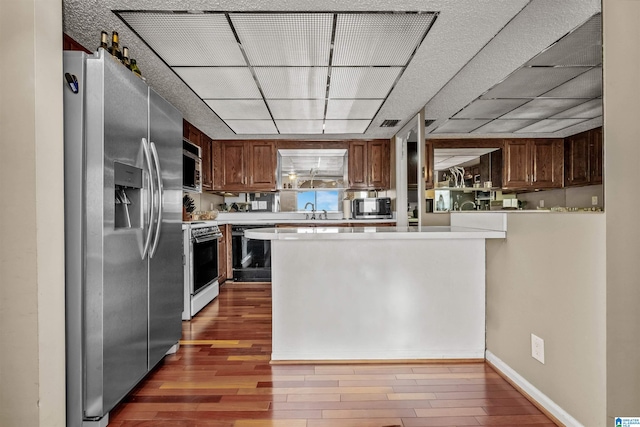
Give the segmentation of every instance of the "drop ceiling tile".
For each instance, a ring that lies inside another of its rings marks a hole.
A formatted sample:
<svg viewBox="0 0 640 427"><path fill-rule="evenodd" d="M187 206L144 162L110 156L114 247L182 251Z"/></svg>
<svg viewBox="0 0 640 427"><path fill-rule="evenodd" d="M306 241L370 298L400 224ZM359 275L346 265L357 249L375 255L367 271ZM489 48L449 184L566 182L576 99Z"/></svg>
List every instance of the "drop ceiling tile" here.
<svg viewBox="0 0 640 427"><path fill-rule="evenodd" d="M272 14L256 13L231 13L230 17L249 61L252 66L328 66L331 43L333 20L333 14L325 13L276 13Z"/></svg>
<svg viewBox="0 0 640 427"><path fill-rule="evenodd" d="M254 71L257 77L266 99L324 99L326 96L326 88L328 71L328 67L255 67Z"/></svg>
<svg viewBox="0 0 640 427"><path fill-rule="evenodd" d="M225 123L237 134L277 134L278 132L272 120L225 120Z"/></svg>
<svg viewBox="0 0 640 427"><path fill-rule="evenodd" d="M569 80L588 70L588 67L527 67L518 69L503 81L495 86L482 96L481 99L509 98L531 98L536 97L557 87Z"/></svg>
<svg viewBox="0 0 640 427"><path fill-rule="evenodd" d="M325 125L324 134L342 133L364 133L372 120L325 120Z"/></svg>
<svg viewBox="0 0 640 427"><path fill-rule="evenodd" d="M447 133L466 133L470 132L479 127L491 121L488 119L454 119L456 120L449 119L448 121L431 132L432 134Z"/></svg>
<svg viewBox="0 0 640 427"><path fill-rule="evenodd" d="M247 120L248 119L266 119L271 120L271 117L267 108L263 100L242 100L244 99L230 100L221 99L209 100L205 99L204 101L209 105L220 118L224 120L235 119Z"/></svg>
<svg viewBox="0 0 640 427"><path fill-rule="evenodd" d="M329 99L327 107L327 119L373 119L382 104L383 100L363 99L359 100L353 99Z"/></svg>
<svg viewBox="0 0 640 427"><path fill-rule="evenodd" d="M593 66L602 64L602 30L601 13L595 15L585 23L573 31L568 34L546 50L539 54L526 64L530 66L542 66L559 65L572 66L591 65Z"/></svg>
<svg viewBox="0 0 640 427"><path fill-rule="evenodd" d="M530 101L530 99L491 99L489 100L477 99L452 117L457 118L465 118L486 119L497 118Z"/></svg>
<svg viewBox="0 0 640 427"><path fill-rule="evenodd" d="M550 91L540 95L544 97L569 98L592 98L602 96L602 67L594 67L588 71L570 80L556 88Z"/></svg>
<svg viewBox="0 0 640 427"><path fill-rule="evenodd" d="M254 79L249 69L245 67L174 67L173 69L198 96L204 99L227 99L231 98L254 99L260 99L262 98Z"/></svg>
<svg viewBox="0 0 640 427"><path fill-rule="evenodd" d="M598 117L603 115L603 108L602 99L598 98L581 104L555 115L551 118L561 118L590 119Z"/></svg>
<svg viewBox="0 0 640 427"><path fill-rule="evenodd" d="M323 120L276 120L276 124L281 134L322 134L323 128Z"/></svg>
<svg viewBox="0 0 640 427"><path fill-rule="evenodd" d="M246 66L246 62L228 23L224 14L157 13L137 12L120 12L120 15L169 66Z"/></svg>
<svg viewBox="0 0 640 427"><path fill-rule="evenodd" d="M268 100L268 104L274 119L316 119L321 120L324 118L325 100L323 99L301 100L290 99L292 100Z"/></svg>
<svg viewBox="0 0 640 427"><path fill-rule="evenodd" d="M512 133L522 128L530 125L538 121L533 119L525 120L516 119L508 120L496 119L476 129L472 133L484 134L493 133Z"/></svg>
<svg viewBox="0 0 640 427"><path fill-rule="evenodd" d="M423 39L434 18L435 14L398 14L388 13L364 14L346 13L348 14L337 14L334 50L332 64L336 66L375 65L394 65L405 66L413 53Z"/></svg>
<svg viewBox="0 0 640 427"><path fill-rule="evenodd" d="M583 122L586 119L547 119L545 120L541 120L529 126L523 128L515 133L549 133L558 131L570 126Z"/></svg>
<svg viewBox="0 0 640 427"><path fill-rule="evenodd" d="M586 101L583 99L548 99L535 99L504 115L500 118L507 119L540 119L547 118L553 115L573 107Z"/></svg>
<svg viewBox="0 0 640 427"><path fill-rule="evenodd" d="M348 99L366 98L377 99L386 98L402 70L402 67L383 67L379 68L365 67L354 68L350 67L332 67L329 95L329 98Z"/></svg>

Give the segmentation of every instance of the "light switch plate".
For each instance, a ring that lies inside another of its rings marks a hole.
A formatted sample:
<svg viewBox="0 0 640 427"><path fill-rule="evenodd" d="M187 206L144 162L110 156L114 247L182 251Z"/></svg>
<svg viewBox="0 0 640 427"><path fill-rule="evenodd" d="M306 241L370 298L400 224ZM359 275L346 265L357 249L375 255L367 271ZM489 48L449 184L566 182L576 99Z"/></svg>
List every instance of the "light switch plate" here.
<svg viewBox="0 0 640 427"><path fill-rule="evenodd" d="M592 196L592 205L594 206L598 205L598 196Z"/></svg>
<svg viewBox="0 0 640 427"><path fill-rule="evenodd" d="M251 205L252 210L258 210L259 208L259 202L257 201L253 201L252 200Z"/></svg>
<svg viewBox="0 0 640 427"><path fill-rule="evenodd" d="M258 208L259 210L263 210L267 209L267 201L259 201L258 204Z"/></svg>

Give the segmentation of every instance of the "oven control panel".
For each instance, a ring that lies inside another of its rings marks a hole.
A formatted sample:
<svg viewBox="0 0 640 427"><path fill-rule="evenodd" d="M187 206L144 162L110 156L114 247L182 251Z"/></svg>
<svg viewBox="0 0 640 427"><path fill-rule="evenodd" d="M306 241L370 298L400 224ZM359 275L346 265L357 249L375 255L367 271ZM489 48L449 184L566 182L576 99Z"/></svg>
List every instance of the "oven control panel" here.
<svg viewBox="0 0 640 427"><path fill-rule="evenodd" d="M204 227L192 228L191 233L192 238L198 238L210 236L221 236L220 228L216 225L208 225Z"/></svg>

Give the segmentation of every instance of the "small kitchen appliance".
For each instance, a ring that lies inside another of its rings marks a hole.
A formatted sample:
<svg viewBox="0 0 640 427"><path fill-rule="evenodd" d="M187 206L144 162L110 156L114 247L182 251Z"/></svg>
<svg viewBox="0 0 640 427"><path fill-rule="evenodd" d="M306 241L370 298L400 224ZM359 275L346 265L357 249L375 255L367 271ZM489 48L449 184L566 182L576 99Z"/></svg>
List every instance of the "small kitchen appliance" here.
<svg viewBox="0 0 640 427"><path fill-rule="evenodd" d="M393 217L393 214L391 208L391 199L387 197L381 198L357 198L352 201L352 218L357 219L389 219Z"/></svg>

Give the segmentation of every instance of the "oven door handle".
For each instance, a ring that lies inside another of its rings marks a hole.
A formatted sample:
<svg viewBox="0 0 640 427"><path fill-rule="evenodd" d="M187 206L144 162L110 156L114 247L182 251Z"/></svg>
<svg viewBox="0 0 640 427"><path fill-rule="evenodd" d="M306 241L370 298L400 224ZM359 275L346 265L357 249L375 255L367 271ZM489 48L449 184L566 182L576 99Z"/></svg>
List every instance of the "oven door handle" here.
<svg viewBox="0 0 640 427"><path fill-rule="evenodd" d="M194 242L197 243L203 243L211 241L220 239L222 236L221 234L213 234L215 235L211 235L199 237L193 237Z"/></svg>

